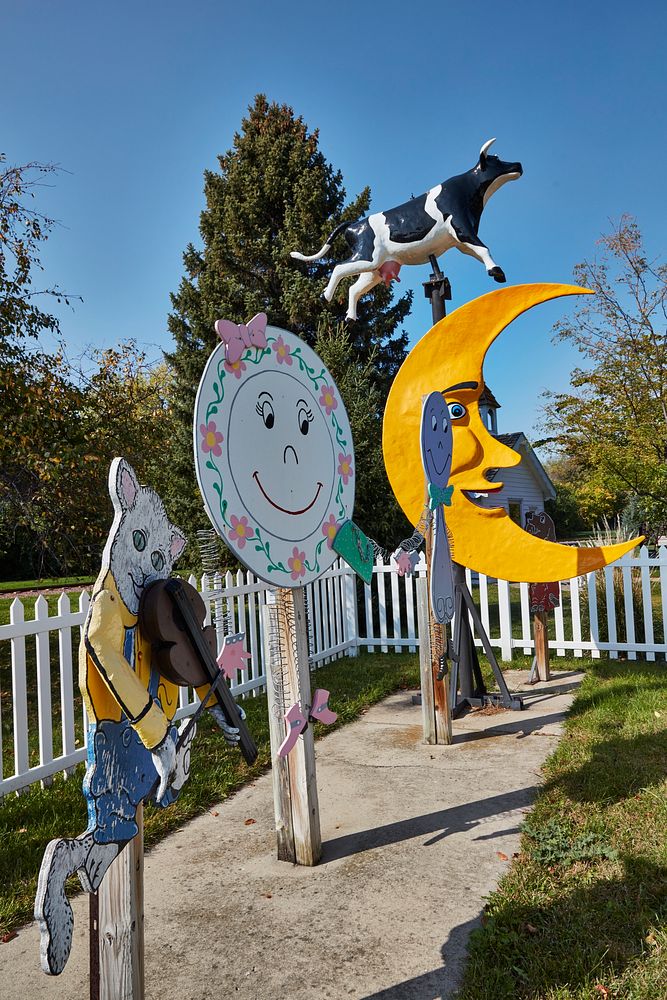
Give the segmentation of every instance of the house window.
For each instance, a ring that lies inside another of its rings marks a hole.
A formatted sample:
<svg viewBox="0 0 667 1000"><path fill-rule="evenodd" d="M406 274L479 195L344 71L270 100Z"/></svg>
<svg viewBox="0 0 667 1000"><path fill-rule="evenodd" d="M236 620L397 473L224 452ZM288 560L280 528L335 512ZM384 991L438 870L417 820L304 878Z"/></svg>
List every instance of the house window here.
<svg viewBox="0 0 667 1000"><path fill-rule="evenodd" d="M508 510L510 518L516 523L520 525L522 524L521 511L521 500L513 499L508 500Z"/></svg>

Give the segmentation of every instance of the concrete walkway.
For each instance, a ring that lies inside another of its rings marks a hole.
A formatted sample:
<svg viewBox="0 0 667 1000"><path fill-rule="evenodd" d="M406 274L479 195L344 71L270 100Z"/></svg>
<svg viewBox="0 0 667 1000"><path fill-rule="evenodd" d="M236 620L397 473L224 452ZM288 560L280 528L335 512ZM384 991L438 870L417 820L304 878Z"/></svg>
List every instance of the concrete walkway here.
<svg viewBox="0 0 667 1000"><path fill-rule="evenodd" d="M519 844L519 827L539 785L541 764L554 747L580 674L563 674L529 692L524 713L470 714L454 723L455 741L452 747L430 747L421 743L421 709L413 705L409 691L393 695L356 722L317 743L317 766L324 858L314 870L276 862L271 779L269 773L168 838L145 857L146 996L151 1000L227 1000L232 996L248 1000L432 1000L451 997L461 977L469 931L478 924L484 901L501 875ZM75 900L75 941L69 962L60 978L45 977L40 970L36 927L25 928L14 941L0 945L0 994L3 1000L49 998L84 1000L88 997L87 896ZM519 690L527 674L507 674L510 689Z"/></svg>

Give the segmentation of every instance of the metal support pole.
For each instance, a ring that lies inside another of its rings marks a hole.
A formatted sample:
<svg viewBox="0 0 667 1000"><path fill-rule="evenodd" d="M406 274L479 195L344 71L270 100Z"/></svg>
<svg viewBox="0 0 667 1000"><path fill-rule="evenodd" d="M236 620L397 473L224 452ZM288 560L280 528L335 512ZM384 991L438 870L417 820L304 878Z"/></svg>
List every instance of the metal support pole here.
<svg viewBox="0 0 667 1000"><path fill-rule="evenodd" d="M457 605L457 612L460 605L460 620L457 624L458 634L458 676L460 692L460 700L470 701L474 697L480 697L487 692L482 682L482 691L476 691L473 676L475 666L479 669L476 652L470 627L467 608L462 600ZM453 562L453 571L455 590L461 593L466 586L465 569L462 565Z"/></svg>
<svg viewBox="0 0 667 1000"><path fill-rule="evenodd" d="M425 297L430 300L432 308L432 317L434 325L441 320L445 318L446 312L445 302L451 299L451 286L449 280L440 269L437 260L434 255L429 255L432 271L429 281L423 283Z"/></svg>

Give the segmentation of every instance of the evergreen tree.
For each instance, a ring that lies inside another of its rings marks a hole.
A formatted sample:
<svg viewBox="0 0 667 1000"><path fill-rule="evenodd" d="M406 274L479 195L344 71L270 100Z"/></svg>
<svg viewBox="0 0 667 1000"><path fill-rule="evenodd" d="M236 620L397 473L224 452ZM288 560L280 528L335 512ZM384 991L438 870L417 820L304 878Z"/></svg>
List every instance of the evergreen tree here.
<svg viewBox="0 0 667 1000"><path fill-rule="evenodd" d="M385 469L382 450L382 423L384 404L381 388L375 377L375 359L374 352L366 361L355 356L349 324L339 323L333 327L326 321L321 321L314 347L333 376L345 404L354 441L356 489L353 519L363 531L384 547L393 550L403 538L412 533L412 529L393 495Z"/></svg>
<svg viewBox="0 0 667 1000"><path fill-rule="evenodd" d="M258 94L234 139L233 148L219 158L219 172L205 172L206 207L199 222L203 248L189 245L184 254L186 274L172 300L173 309L168 324L176 346L167 356L174 373L173 418L174 422L171 461L174 519L192 538L197 527L209 527L196 485L192 452L192 424L196 391L206 360L218 341L213 328L218 317L243 322L259 311L266 312L271 325L287 327L313 346L321 318L333 325L344 318L348 287L343 287L330 307L320 298L335 260L345 257L345 243L337 240L331 255L309 265L298 264L288 256L291 250L315 251L340 221L352 221L368 212L370 189L366 189L346 206L341 172L333 169L319 149L317 131L311 131L290 107L269 102ZM407 336L395 331L410 310L410 293L392 303L392 292L382 286L360 303L358 321L349 328L355 355L363 362L373 358L377 383L382 400L405 353Z"/></svg>

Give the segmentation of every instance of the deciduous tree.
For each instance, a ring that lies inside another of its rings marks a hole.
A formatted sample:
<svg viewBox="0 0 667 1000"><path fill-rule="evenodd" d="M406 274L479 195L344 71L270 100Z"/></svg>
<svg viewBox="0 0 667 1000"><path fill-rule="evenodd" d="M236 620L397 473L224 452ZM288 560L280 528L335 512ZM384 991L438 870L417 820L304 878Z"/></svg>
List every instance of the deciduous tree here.
<svg viewBox="0 0 667 1000"><path fill-rule="evenodd" d="M667 296L667 265L649 258L635 219L625 215L610 233L601 237L599 255L575 268L576 282L591 289L595 294L586 298L571 319L564 319L555 326L556 338L576 345L586 364L571 373L571 392L550 394L546 423L552 435L549 440L564 455L576 459L577 475L572 484L583 497L592 491L604 500L607 515L619 511L631 501L649 535L654 537L667 530L667 342L665 329Z"/></svg>

